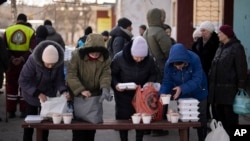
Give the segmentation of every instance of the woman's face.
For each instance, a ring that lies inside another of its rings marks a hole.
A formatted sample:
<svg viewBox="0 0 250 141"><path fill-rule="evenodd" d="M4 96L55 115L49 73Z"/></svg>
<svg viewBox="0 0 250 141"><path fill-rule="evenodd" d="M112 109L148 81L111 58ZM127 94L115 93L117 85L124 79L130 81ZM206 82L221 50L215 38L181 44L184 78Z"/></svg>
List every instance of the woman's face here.
<svg viewBox="0 0 250 141"><path fill-rule="evenodd" d="M100 52L93 52L89 53L89 56L96 59L97 58L99 58L101 54Z"/></svg>
<svg viewBox="0 0 250 141"><path fill-rule="evenodd" d="M165 30L168 36L171 36L171 28L170 30L169 28Z"/></svg>
<svg viewBox="0 0 250 141"><path fill-rule="evenodd" d="M51 69L55 64L56 63L48 63L44 62L44 66L47 68Z"/></svg>
<svg viewBox="0 0 250 141"><path fill-rule="evenodd" d="M183 62L174 62L173 64L176 69L181 70L182 70L185 65L185 63Z"/></svg>
<svg viewBox="0 0 250 141"><path fill-rule="evenodd" d="M132 56L134 61L136 62L140 62L144 60L145 57L140 57Z"/></svg>
<svg viewBox="0 0 250 141"><path fill-rule="evenodd" d="M220 42L225 43L227 42L228 38L223 32L219 31L218 33L218 37Z"/></svg>
<svg viewBox="0 0 250 141"><path fill-rule="evenodd" d="M202 28L201 31L200 29L203 39L208 40L210 37L211 36L211 32L210 32L207 30Z"/></svg>

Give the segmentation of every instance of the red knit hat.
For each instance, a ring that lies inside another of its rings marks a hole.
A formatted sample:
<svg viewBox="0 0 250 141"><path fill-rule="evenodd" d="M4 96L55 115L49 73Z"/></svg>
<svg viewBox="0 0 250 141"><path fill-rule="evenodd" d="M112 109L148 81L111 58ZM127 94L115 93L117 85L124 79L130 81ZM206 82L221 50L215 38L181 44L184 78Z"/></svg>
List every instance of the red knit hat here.
<svg viewBox="0 0 250 141"><path fill-rule="evenodd" d="M228 38L231 38L235 36L234 32L231 26L227 25L222 25L219 29L220 31L224 33L224 34L228 36Z"/></svg>

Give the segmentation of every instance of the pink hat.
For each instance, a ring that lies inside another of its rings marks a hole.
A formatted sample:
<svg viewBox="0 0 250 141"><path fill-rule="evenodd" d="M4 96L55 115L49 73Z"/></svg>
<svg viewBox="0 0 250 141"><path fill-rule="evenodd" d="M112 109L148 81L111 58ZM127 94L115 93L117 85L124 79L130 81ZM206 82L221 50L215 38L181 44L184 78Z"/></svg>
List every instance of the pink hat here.
<svg viewBox="0 0 250 141"><path fill-rule="evenodd" d="M58 62L59 58L59 55L57 49L52 45L48 45L43 51L42 56L42 60L46 63L54 63Z"/></svg>
<svg viewBox="0 0 250 141"><path fill-rule="evenodd" d="M146 41L143 37L139 36L138 36L134 38L133 43L131 48L131 52L132 56L140 57L144 57L148 55L148 46Z"/></svg>

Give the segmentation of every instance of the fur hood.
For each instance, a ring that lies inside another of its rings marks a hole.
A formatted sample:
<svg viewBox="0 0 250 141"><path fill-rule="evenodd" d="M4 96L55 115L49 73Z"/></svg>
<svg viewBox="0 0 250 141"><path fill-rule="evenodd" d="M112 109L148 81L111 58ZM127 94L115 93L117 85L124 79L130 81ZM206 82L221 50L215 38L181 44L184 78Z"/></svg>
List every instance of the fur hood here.
<svg viewBox="0 0 250 141"><path fill-rule="evenodd" d="M52 45L56 48L58 52L59 58L58 62L54 65L55 68L59 66L64 63L64 51L61 46L57 43L53 41L47 40L40 42L35 48L33 52L31 57L33 57L33 58L38 65L43 66L42 55L44 50L48 45Z"/></svg>
<svg viewBox="0 0 250 141"><path fill-rule="evenodd" d="M94 34L92 33L88 35L85 43L84 47L79 49L79 54L82 60L83 58L84 60L84 56L91 52L101 52L105 61L107 59L109 58L109 53L107 49L105 47L105 43L101 34Z"/></svg>

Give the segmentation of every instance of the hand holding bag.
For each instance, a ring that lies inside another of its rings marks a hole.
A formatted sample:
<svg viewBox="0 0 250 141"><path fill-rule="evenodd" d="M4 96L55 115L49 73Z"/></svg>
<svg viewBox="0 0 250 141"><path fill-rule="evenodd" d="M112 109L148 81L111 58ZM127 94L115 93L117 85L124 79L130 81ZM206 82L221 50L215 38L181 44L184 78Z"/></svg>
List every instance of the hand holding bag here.
<svg viewBox="0 0 250 141"><path fill-rule="evenodd" d="M229 135L227 133L223 127L222 123L219 120L218 122L214 119L213 119L210 124L211 130L213 130L209 133L208 134L205 139L205 141L230 141Z"/></svg>
<svg viewBox="0 0 250 141"><path fill-rule="evenodd" d="M80 97L74 97L74 103L73 101L74 107L74 112L75 118L79 120L79 119L82 120L92 123L96 124L99 123L103 122L103 110L102 103L99 102L101 96L96 96L85 98L84 99L81 95Z"/></svg>
<svg viewBox="0 0 250 141"><path fill-rule="evenodd" d="M53 112L54 113L63 114L61 113L66 113L68 110L68 105L66 97L63 95L59 96L61 97L55 97L51 98L47 97L47 101L43 102L41 102L41 110L40 115L43 117L52 117Z"/></svg>
<svg viewBox="0 0 250 141"><path fill-rule="evenodd" d="M237 93L235 97L233 105L233 109L236 114L250 114L250 98L248 94L244 89L240 89Z"/></svg>

